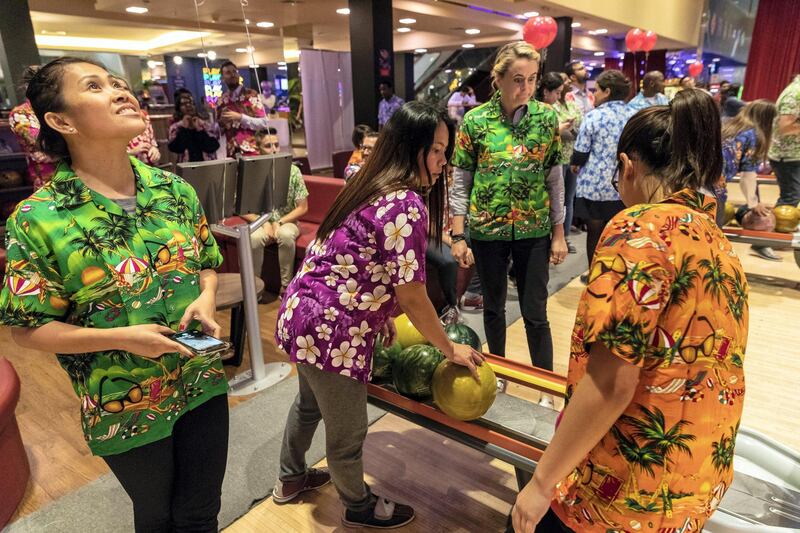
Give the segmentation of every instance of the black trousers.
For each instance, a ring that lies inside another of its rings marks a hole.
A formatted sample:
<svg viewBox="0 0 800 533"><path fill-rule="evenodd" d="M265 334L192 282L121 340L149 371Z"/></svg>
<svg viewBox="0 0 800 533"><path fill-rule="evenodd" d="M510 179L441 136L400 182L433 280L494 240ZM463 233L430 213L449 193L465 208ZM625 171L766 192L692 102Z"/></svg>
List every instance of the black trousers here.
<svg viewBox="0 0 800 533"><path fill-rule="evenodd" d="M575 533L570 528L565 525L550 508L537 525L534 533ZM510 514L507 520L506 533L514 533L513 525L511 516Z"/></svg>
<svg viewBox="0 0 800 533"><path fill-rule="evenodd" d="M524 322L531 361L533 365L548 370L552 370L553 352L552 338L547 313L549 270L550 236L509 241L482 241L472 238L472 247L484 299L483 320L490 352L499 356L505 356L506 338L506 321L505 312L509 258L513 259L520 308Z"/></svg>
<svg viewBox="0 0 800 533"><path fill-rule="evenodd" d="M182 415L175 425L171 436L120 454L103 457L133 502L135 528L136 532L218 532L217 516L221 505L221 489L227 461L229 419L227 396L223 394L211 399L194 409Z"/></svg>

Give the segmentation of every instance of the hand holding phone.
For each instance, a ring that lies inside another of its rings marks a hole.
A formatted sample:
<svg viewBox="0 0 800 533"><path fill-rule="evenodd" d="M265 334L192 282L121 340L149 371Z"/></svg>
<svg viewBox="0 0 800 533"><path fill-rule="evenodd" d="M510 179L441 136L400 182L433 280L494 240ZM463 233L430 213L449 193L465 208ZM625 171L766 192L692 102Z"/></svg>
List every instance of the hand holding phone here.
<svg viewBox="0 0 800 533"><path fill-rule="evenodd" d="M224 350L230 347L229 343L212 336L199 331L184 331L173 335L171 339L189 349L196 356L213 354Z"/></svg>

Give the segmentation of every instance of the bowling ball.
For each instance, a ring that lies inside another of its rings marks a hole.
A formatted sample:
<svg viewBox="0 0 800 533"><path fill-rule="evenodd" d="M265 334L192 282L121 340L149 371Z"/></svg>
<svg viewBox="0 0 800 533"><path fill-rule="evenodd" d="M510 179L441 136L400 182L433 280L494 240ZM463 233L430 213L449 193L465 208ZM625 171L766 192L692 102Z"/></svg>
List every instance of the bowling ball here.
<svg viewBox="0 0 800 533"><path fill-rule="evenodd" d="M431 384L433 375L439 364L445 359L442 353L435 347L424 344L419 344L405 349L395 358L392 369L392 378L394 386L400 394L418 399L428 399L431 395Z"/></svg>
<svg viewBox="0 0 800 533"><path fill-rule="evenodd" d="M756 231L770 232L774 231L776 223L775 215L771 212L766 215L760 215L751 210L745 214L742 222L742 226L744 229Z"/></svg>
<svg viewBox="0 0 800 533"><path fill-rule="evenodd" d="M22 186L23 180L22 174L19 171L13 170L4 170L0 172L0 188L10 188Z"/></svg>
<svg viewBox="0 0 800 533"><path fill-rule="evenodd" d="M450 340L456 343L469 345L474 349L480 352L481 350L481 344L479 336L475 331L465 324L458 323L456 324L450 324L444 327L446 334Z"/></svg>
<svg viewBox="0 0 800 533"><path fill-rule="evenodd" d="M800 209L797 208L790 205L782 205L774 208L773 213L776 219L775 232L792 233L797 227L800 222Z"/></svg>
<svg viewBox="0 0 800 533"><path fill-rule="evenodd" d="M412 323L406 314L402 314L395 318L394 322L397 332L397 340L404 349L418 344L428 344L427 340L417 329Z"/></svg>
<svg viewBox="0 0 800 533"><path fill-rule="evenodd" d="M727 225L734 219L736 211L736 206L729 202L726 202L724 208L724 224L722 225Z"/></svg>
<svg viewBox="0 0 800 533"><path fill-rule="evenodd" d="M495 400L497 388L495 375L489 364L485 363L478 367L480 382L476 381L467 367L443 360L438 366L433 374L432 385L433 399L437 406L446 414L459 420L472 420L482 417L489 409Z"/></svg>
<svg viewBox="0 0 800 533"><path fill-rule="evenodd" d="M389 380L392 376L392 364L402 350L400 343L396 341L389 347L384 346L383 342L383 338L380 334L376 339L372 362L372 375L374 379L382 379Z"/></svg>

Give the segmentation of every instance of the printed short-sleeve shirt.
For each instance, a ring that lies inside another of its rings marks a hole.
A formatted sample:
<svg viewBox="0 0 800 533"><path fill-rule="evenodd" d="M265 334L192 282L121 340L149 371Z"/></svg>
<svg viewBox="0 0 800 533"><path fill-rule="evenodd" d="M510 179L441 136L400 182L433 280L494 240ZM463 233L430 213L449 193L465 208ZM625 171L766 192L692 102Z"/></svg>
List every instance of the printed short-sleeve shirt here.
<svg viewBox="0 0 800 533"><path fill-rule="evenodd" d="M550 201L546 183L547 171L560 162L561 148L556 111L549 105L533 100L528 103L523 117L515 125L502 115L499 90L489 101L467 112L457 135L452 165L473 173L473 184L470 194L468 217L471 238L485 241L521 239L545 236L551 234Z"/></svg>
<svg viewBox="0 0 800 533"><path fill-rule="evenodd" d="M572 128L575 132L579 131L580 125L583 119L583 112L578 104L573 100L565 100L564 104L558 100L553 106L557 113L559 122L565 122L569 120L574 120ZM562 155L559 161L562 164L568 164L572 155L575 141L575 139L567 140L562 137Z"/></svg>
<svg viewBox="0 0 800 533"><path fill-rule="evenodd" d="M255 90L244 87L240 85L237 89L223 93L217 111L219 117L224 110L232 111L255 118L265 118L266 114L261 97ZM237 154L245 156L254 156L260 154L254 131L245 127L241 124L222 126L227 140L227 157L236 157Z"/></svg>
<svg viewBox="0 0 800 533"><path fill-rule="evenodd" d="M772 140L768 155L769 159L776 160L782 159L792 161L800 160L800 134L784 135L780 134L778 124L781 115L790 115L796 117L800 121L800 74L794 78L794 79L784 90L780 95L776 103L777 109L777 114L773 123L772 136Z"/></svg>
<svg viewBox="0 0 800 533"><path fill-rule="evenodd" d="M380 126L385 125L394 113L402 107L405 101L397 95L393 95L389 100L382 98L380 100L378 110L378 122Z"/></svg>
<svg viewBox="0 0 800 533"><path fill-rule="evenodd" d="M55 161L46 154L40 151L37 144L37 140L40 129L40 124L28 100L11 110L9 117L9 124L13 132L17 137L22 149L26 155L28 174L33 180L34 189L38 189L50 180L55 171L56 165Z"/></svg>
<svg viewBox="0 0 800 533"><path fill-rule="evenodd" d="M269 221L276 221L296 208L297 204L308 197L308 190L301 173L300 169L292 163L290 175L287 198L287 205L271 214Z"/></svg>
<svg viewBox="0 0 800 533"><path fill-rule="evenodd" d="M323 242L317 241L311 246L299 271L287 288L279 314L275 337L277 345L291 356L292 362L315 365L323 370L344 375L365 383L371 379L373 350L376 337L396 304L395 287L404 283L425 282L425 255L427 243L428 219L426 204L418 193L410 190L401 190L383 196L351 213L337 229Z"/></svg>
<svg viewBox="0 0 800 533"><path fill-rule="evenodd" d="M0 299L0 324L21 327L39 327L56 320L83 327L110 328L144 324L158 324L177 329L186 307L200 295L199 271L220 266L222 259L194 190L178 176L147 166L131 156L136 182L136 215L127 215L117 203L89 189L66 163L61 163L51 182L20 203L6 224L7 269ZM226 392L227 382L218 356L199 356L188 359L174 352L153 360L118 350L56 356L81 402L81 421L87 444L94 455L113 455L165 438L181 415L210 398Z"/></svg>
<svg viewBox="0 0 800 533"><path fill-rule="evenodd" d="M734 448L744 400L745 382L743 369L748 327L748 287L742 267L731 245L715 223L716 205L712 197L686 188L659 204L641 204L620 212L608 224L600 240L578 308L572 339L567 391L568 400L587 371L591 343L602 342L615 356L641 368L640 379L630 405L578 467L558 485L552 508L571 529L584 532L632 531L658 533L666 531L700 531L732 483Z"/></svg>
<svg viewBox="0 0 800 533"><path fill-rule="evenodd" d="M619 200L619 195L612 185L612 179L617 167L617 147L620 137L625 125L632 114L631 110L623 101L611 101L602 104L584 116L574 148L575 151L589 153L588 161L581 168L577 178L576 197L597 201L614 201Z"/></svg>

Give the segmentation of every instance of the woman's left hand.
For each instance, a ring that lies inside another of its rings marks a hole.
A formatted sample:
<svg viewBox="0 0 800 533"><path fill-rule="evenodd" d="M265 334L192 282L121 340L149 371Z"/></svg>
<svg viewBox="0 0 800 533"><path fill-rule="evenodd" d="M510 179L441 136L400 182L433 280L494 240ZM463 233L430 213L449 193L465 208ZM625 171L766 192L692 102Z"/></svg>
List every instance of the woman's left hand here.
<svg viewBox="0 0 800 533"><path fill-rule="evenodd" d="M518 495L512 510L512 521L514 529L516 533L534 533L537 525L542 518L548 511L553 495L553 491L544 490L534 478L528 483Z"/></svg>
<svg viewBox="0 0 800 533"><path fill-rule="evenodd" d="M216 322L215 317L216 306L215 301L215 294L207 290L201 293L199 297L190 304L186 309L180 323L180 331L184 331L193 320L197 320L201 323L204 333L219 338L221 331L221 326Z"/></svg>
<svg viewBox="0 0 800 533"><path fill-rule="evenodd" d="M564 237L554 237L551 244L550 257L550 263L555 264L561 264L565 259L568 253L568 249L566 241Z"/></svg>

